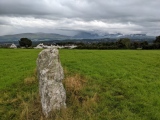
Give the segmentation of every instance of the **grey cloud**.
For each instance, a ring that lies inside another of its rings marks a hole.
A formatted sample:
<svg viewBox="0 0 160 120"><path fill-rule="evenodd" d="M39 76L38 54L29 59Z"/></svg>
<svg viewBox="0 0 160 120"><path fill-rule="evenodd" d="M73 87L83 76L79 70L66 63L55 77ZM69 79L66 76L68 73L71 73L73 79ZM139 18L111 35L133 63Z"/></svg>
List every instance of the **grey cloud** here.
<svg viewBox="0 0 160 120"><path fill-rule="evenodd" d="M62 21L66 19L69 19L69 24L68 21L62 23L62 28L63 28L67 27L63 24L68 24L72 27L77 27L77 29L82 26L73 26L71 25L71 21L75 21L79 20L81 21L90 23L90 21L95 21L93 20L101 21L106 23L115 24L115 23L126 24L130 23L135 25L137 27L131 28L130 27L128 31L134 30L133 31L137 29L143 32L144 31L150 32L151 31L159 31L158 26L160 29L160 18L159 14L160 14L159 8L160 4L160 0L149 1L143 0L13 0L1 0L0 3L0 17L6 16L15 17L31 17L39 19L48 19L56 21ZM0 24L7 24L5 25L13 24L9 21L0 19ZM90 29L96 28L90 26ZM88 27L89 26L84 27L83 26L84 29ZM118 26L116 30L119 30ZM127 28L125 28L125 31L127 31Z"/></svg>
<svg viewBox="0 0 160 120"><path fill-rule="evenodd" d="M158 15L158 10L159 6L158 4L160 1L158 0L151 1L137 0L98 0L100 1L95 0L91 1L87 0L58 0L60 1L52 0L41 0L29 0L25 1L17 0L11 1L13 0L1 0L0 3L0 14L3 15L7 15L5 14L12 15L53 15L61 17L73 17L77 18L79 17L83 19L87 18L96 19L105 19L110 18L112 19L122 17L129 16L138 17L143 16Z"/></svg>
<svg viewBox="0 0 160 120"><path fill-rule="evenodd" d="M0 25L8 25L11 24L7 21L3 19L0 19Z"/></svg>

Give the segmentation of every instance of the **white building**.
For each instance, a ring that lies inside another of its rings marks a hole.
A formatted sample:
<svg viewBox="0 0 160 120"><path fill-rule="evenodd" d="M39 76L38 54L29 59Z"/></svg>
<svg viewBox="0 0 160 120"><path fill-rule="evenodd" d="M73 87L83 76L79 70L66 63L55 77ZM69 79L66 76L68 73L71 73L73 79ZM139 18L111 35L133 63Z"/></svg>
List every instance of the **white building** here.
<svg viewBox="0 0 160 120"><path fill-rule="evenodd" d="M75 45L70 45L62 46L56 45L58 46L53 45L49 46L47 45L43 45L45 44L41 43L39 44L35 47L33 48L38 49L44 49L55 48L60 49L65 48L72 49L78 47Z"/></svg>
<svg viewBox="0 0 160 120"><path fill-rule="evenodd" d="M16 48L18 47L14 44L12 44L11 43L10 48Z"/></svg>
<svg viewBox="0 0 160 120"><path fill-rule="evenodd" d="M44 46L43 43L38 44L36 47L33 48L38 49L43 49Z"/></svg>
<svg viewBox="0 0 160 120"><path fill-rule="evenodd" d="M45 45L42 43L39 44L35 47L33 48L38 49L47 49L56 47L57 49L57 46L51 45L52 46Z"/></svg>

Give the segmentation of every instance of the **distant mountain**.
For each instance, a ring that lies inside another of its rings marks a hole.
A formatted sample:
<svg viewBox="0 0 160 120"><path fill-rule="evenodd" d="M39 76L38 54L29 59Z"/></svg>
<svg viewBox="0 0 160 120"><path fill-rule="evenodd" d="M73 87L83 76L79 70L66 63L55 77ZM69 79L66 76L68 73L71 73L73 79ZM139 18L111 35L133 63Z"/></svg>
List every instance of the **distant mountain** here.
<svg viewBox="0 0 160 120"><path fill-rule="evenodd" d="M7 41L5 42L10 41L17 41L21 39L19 38L28 38L32 40L33 41L42 41L57 40L62 40L69 39L72 37L63 35L51 33L21 33L23 34L18 34L10 35L0 36L0 41Z"/></svg>
<svg viewBox="0 0 160 120"><path fill-rule="evenodd" d="M59 35L61 34L49 33L26 33L11 35L0 36L0 42L17 42L21 39L19 38L28 38L32 40L33 41L47 41L64 40L81 40L85 39L92 40L107 38L106 39L116 40L122 38L130 38L132 40L141 41L145 40L147 41L151 41L155 40L155 36L148 36L145 34L132 34L126 35L119 33L111 34L107 33L103 34L94 32L90 32L80 31L75 35L73 36Z"/></svg>
<svg viewBox="0 0 160 120"><path fill-rule="evenodd" d="M120 38L124 36L123 34L119 33L111 34L107 33L102 36L105 38Z"/></svg>
<svg viewBox="0 0 160 120"><path fill-rule="evenodd" d="M73 37L73 38L80 39L94 39L102 37L100 36L96 33L88 32L82 31L80 32L74 36Z"/></svg>
<svg viewBox="0 0 160 120"><path fill-rule="evenodd" d="M156 36L148 36L145 34L130 34L128 35L119 36L121 37L130 38L132 40L152 40L153 39L154 41L155 37Z"/></svg>
<svg viewBox="0 0 160 120"><path fill-rule="evenodd" d="M129 34L127 35L119 33L111 34L108 33L104 34L100 34L92 32L87 32L81 31L83 32L80 32L72 38L81 39L95 39L108 38L115 39L126 38L130 38L132 40L154 40L155 38L155 36L148 36L145 34Z"/></svg>

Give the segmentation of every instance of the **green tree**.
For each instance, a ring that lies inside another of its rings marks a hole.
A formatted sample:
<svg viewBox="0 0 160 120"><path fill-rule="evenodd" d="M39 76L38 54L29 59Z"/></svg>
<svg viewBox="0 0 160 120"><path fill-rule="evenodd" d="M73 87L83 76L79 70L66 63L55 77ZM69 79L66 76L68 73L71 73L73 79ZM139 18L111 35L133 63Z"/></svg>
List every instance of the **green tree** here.
<svg viewBox="0 0 160 120"><path fill-rule="evenodd" d="M128 48L126 49L130 48L130 45L131 43L129 38L122 38L117 42L118 48Z"/></svg>
<svg viewBox="0 0 160 120"><path fill-rule="evenodd" d="M20 46L28 48L29 47L32 45L32 41L30 39L26 38L21 38L19 42L19 44Z"/></svg>
<svg viewBox="0 0 160 120"><path fill-rule="evenodd" d="M156 43L160 43L160 36L157 36L155 41L153 42Z"/></svg>

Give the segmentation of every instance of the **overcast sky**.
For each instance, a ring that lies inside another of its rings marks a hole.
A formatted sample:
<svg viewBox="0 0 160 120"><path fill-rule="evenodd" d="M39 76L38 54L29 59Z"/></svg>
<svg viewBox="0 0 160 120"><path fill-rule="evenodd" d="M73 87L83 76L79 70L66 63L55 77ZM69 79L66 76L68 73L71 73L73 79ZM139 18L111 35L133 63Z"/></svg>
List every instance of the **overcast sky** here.
<svg viewBox="0 0 160 120"><path fill-rule="evenodd" d="M82 30L87 31L94 31L110 33L115 33L119 32L125 34L141 33L145 33L149 35L160 35L160 0L0 0L0 35L31 32L40 32L57 33L70 34L74 31Z"/></svg>

